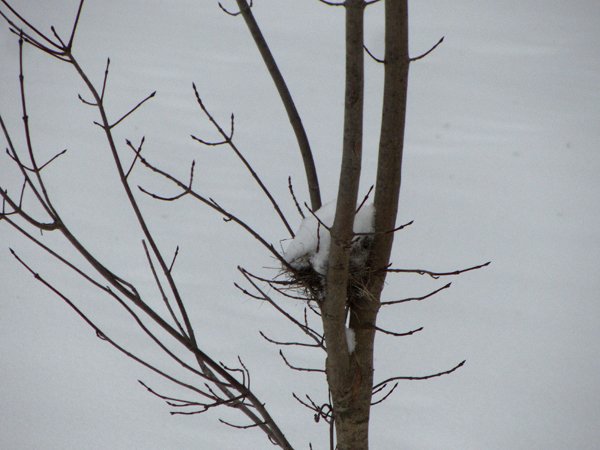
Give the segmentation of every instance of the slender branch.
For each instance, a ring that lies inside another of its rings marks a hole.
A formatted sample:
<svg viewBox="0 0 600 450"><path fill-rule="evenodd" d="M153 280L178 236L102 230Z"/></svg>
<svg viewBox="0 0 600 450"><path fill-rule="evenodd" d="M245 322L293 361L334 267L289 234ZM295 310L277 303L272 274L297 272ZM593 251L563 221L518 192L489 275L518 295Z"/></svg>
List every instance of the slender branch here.
<svg viewBox="0 0 600 450"><path fill-rule="evenodd" d="M374 61L378 63L385 64L385 59L382 59L377 57L370 51L366 45L363 45L363 47L366 52Z"/></svg>
<svg viewBox="0 0 600 450"><path fill-rule="evenodd" d="M249 429L257 427L266 426L268 425L267 422L263 422L250 424L248 425L239 425L231 423L220 418L217 420L223 424L234 428L241 429Z"/></svg>
<svg viewBox="0 0 600 450"><path fill-rule="evenodd" d="M433 272L428 270L420 269L399 269L389 268L385 269L386 272L397 273L416 273L420 275L428 275L433 278L436 279L443 276L449 276L458 275L462 273L479 269L487 266L492 262L490 261L485 263L464 269L457 270L449 272Z"/></svg>
<svg viewBox="0 0 600 450"><path fill-rule="evenodd" d="M194 135L191 135L191 138L207 146L216 146L227 145L231 143L233 139L235 127L235 122L234 115L232 112L230 122L230 132L226 136L224 140L215 142L207 141L198 137Z"/></svg>
<svg viewBox="0 0 600 450"><path fill-rule="evenodd" d="M302 210L296 197L294 192L292 183L291 176L288 176L288 189L299 214L304 220L305 216Z"/></svg>
<svg viewBox="0 0 600 450"><path fill-rule="evenodd" d="M65 47L69 49L69 50L72 49L73 44L76 32L80 17L84 2L84 0L81 0L78 9L74 24L72 28L71 35L69 39L68 45Z"/></svg>
<svg viewBox="0 0 600 450"><path fill-rule="evenodd" d="M110 62L110 58L107 58L107 61L104 74L102 87L100 95L100 100L103 101L105 93L106 87L109 71Z"/></svg>
<svg viewBox="0 0 600 450"><path fill-rule="evenodd" d="M156 95L156 91L154 91L145 98L142 100L128 112L122 116L122 117L112 124L107 126L110 130L111 129L115 127L129 116L139 108L147 101L154 97ZM107 125L102 125L105 126Z"/></svg>
<svg viewBox="0 0 600 450"><path fill-rule="evenodd" d="M398 376L389 378L373 386L373 389L377 389L393 381L400 380L425 380L449 374L455 371L461 367L467 362L464 360L452 368L448 370L429 375L423 376Z"/></svg>
<svg viewBox="0 0 600 450"><path fill-rule="evenodd" d="M390 305L402 303L412 301L421 301L426 299L434 295L443 290L448 289L451 285L451 283L449 283L423 296L419 297L414 297L397 300L391 301L385 301L381 302L382 306L386 305Z"/></svg>
<svg viewBox="0 0 600 450"><path fill-rule="evenodd" d="M291 236L294 237L293 231L276 201L259 176L238 148L208 110L204 104L199 94L195 83L193 83L193 88L197 103L203 112L214 126L250 173L253 178L267 197L286 228Z"/></svg>
<svg viewBox="0 0 600 450"><path fill-rule="evenodd" d="M82 319L94 330L98 337L107 342L126 356L165 378L179 385L202 395L207 395L192 385L187 384L164 372L127 350L118 344L105 333L80 309L73 302L38 273L33 270L26 262L17 255L15 251L11 248L11 253L23 267L33 275L35 279L39 281L68 305Z"/></svg>
<svg viewBox="0 0 600 450"><path fill-rule="evenodd" d="M34 32L34 33L47 42L50 46L58 47L58 45L47 37L46 35L42 33L34 26L21 15L5 0L0 0L0 2L8 8L14 16L18 18L21 22ZM9 24L15 28L19 28L5 14L0 11L0 13Z"/></svg>
<svg viewBox="0 0 600 450"><path fill-rule="evenodd" d="M354 232L353 234L356 236L372 236L384 234L389 234L394 233L403 229L413 224L415 222L411 220L411 221L408 222L404 224L398 226L390 230L377 231L373 232Z"/></svg>
<svg viewBox="0 0 600 450"><path fill-rule="evenodd" d="M272 305L275 309L304 332L308 336L313 340L321 347L323 347L323 340L322 336L310 327L300 322L283 309L252 280L251 274L238 265L238 269L240 272L263 297L265 301Z"/></svg>
<svg viewBox="0 0 600 450"><path fill-rule="evenodd" d="M161 283L155 268L149 251L146 242L142 240L144 251L157 287L166 306L168 311L177 327L182 335L187 337L187 333L186 333L172 308L170 303Z"/></svg>
<svg viewBox="0 0 600 450"><path fill-rule="evenodd" d="M307 372L326 373L326 371L322 369L305 368L292 365L287 359L284 355L282 350L279 350L279 354L287 366L292 369L298 371Z"/></svg>
<svg viewBox="0 0 600 450"><path fill-rule="evenodd" d="M56 39L59 41L62 47L65 47L65 45L63 41L58 34L54 26L51 26L51 30Z"/></svg>
<svg viewBox="0 0 600 450"><path fill-rule="evenodd" d="M280 97L286 110L287 115L296 137L304 165L312 208L317 211L321 206L321 198L317 172L308 138L301 119L289 90L266 41L255 18L249 5L246 0L236 0L238 6L241 14L251 34L276 87Z"/></svg>
<svg viewBox="0 0 600 450"><path fill-rule="evenodd" d="M376 330L385 334L397 337L400 337L412 335L423 330L423 327L418 328L407 332L403 332L399 333L386 330L377 326L373 326Z"/></svg>
<svg viewBox="0 0 600 450"><path fill-rule="evenodd" d="M374 185L371 185L367 193L359 205L356 210L356 213L358 213L364 205L370 196L374 188Z"/></svg>
<svg viewBox="0 0 600 450"><path fill-rule="evenodd" d="M127 179L131 173L135 165L139 158L142 151L143 145L145 141L145 136L143 136L137 149L135 148L131 142L132 141L126 140L126 144L133 150L135 155L130 166L125 175L126 180Z"/></svg>
<svg viewBox="0 0 600 450"><path fill-rule="evenodd" d="M23 56L23 40L22 37L19 41L19 80L23 126L28 154L32 169L41 191L41 196L37 196L42 206L51 217L56 221L58 221L58 215L54 209L51 202L44 182L35 157L29 123L29 118L27 110L24 69Z"/></svg>
<svg viewBox="0 0 600 450"><path fill-rule="evenodd" d="M316 219L319 224L327 230L329 231L331 230L331 226L326 225L317 215L316 212L311 209L305 202L304 205L311 215Z"/></svg>
<svg viewBox="0 0 600 450"><path fill-rule="evenodd" d="M177 186L196 199L235 222L243 228L253 237L261 243L275 258L281 262L284 267L293 272L294 270L273 245L268 242L250 226L236 216L222 208L220 205L213 200L205 197L193 190L187 185L172 175L149 162L147 159L140 155L139 156L140 162L149 169L174 183Z"/></svg>
<svg viewBox="0 0 600 450"><path fill-rule="evenodd" d="M179 245L177 245L171 262L168 269L169 273L171 273L175 263L177 257L179 253L179 249L180 249Z"/></svg>
<svg viewBox="0 0 600 450"><path fill-rule="evenodd" d="M227 14L234 17L238 16L242 13L240 11L236 12L232 12L228 10L219 2L218 5L222 11L223 11ZM250 9L253 5L253 0L250 0L249 3L249 4Z"/></svg>
<svg viewBox="0 0 600 450"><path fill-rule="evenodd" d="M329 6L344 6L346 5L346 1L343 1L338 3L327 0L318 0L319 2Z"/></svg>
<svg viewBox="0 0 600 450"><path fill-rule="evenodd" d="M322 347L318 344L314 344L297 342L287 342L279 341L272 339L267 336L261 331L259 329L259 333L266 341L276 345L283 346L294 346L320 348Z"/></svg>
<svg viewBox="0 0 600 450"><path fill-rule="evenodd" d="M55 160L67 152L67 149L64 149L56 154L52 157L45 163L41 165L38 169L40 171L42 170L50 164Z"/></svg>
<svg viewBox="0 0 600 450"><path fill-rule="evenodd" d="M50 42L57 50L45 47L16 27L12 31L20 36L20 79L25 135L33 170L37 177L41 192L40 201L47 211L60 225L60 231L71 244L92 266L101 275L122 294L145 312L158 325L188 349L196 358L202 370L199 374L219 388L230 398L237 397L229 389L229 387L247 395L248 400L257 413L250 410L245 404L236 404L236 408L240 409L249 419L264 431L271 440L286 449L291 449L291 446L262 403L227 371L209 357L197 347L192 328L177 288L165 262L150 232L126 179L124 170L111 133L111 128L99 94L71 52L71 48L63 48L60 43ZM121 183L125 190L131 207L134 212L145 237L168 283L182 315L189 338L183 336L172 327L143 302L134 286L114 274L97 261L60 220L48 197L33 154L26 110L22 65L22 46L24 41L36 46L50 55L67 62L73 67L84 82L92 95L101 117L100 125L105 132ZM116 347L149 368L176 383L181 382L136 357L121 347ZM99 337L105 338L104 334L77 309L76 311L95 329ZM79 13L71 33L73 37L79 18ZM137 108L135 108L111 126L116 125ZM112 290L108 287L97 286L112 294ZM49 286L55 293L63 298L58 290ZM1 0L3 5L7 3Z"/></svg>
<svg viewBox="0 0 600 450"><path fill-rule="evenodd" d="M14 202L8 194L6 190L0 189L0 195L5 203L7 203L12 208L14 212L20 216L33 226L41 230L47 231L51 231L60 229L61 224L55 220L47 223L38 221L25 212L21 207Z"/></svg>
<svg viewBox="0 0 600 450"><path fill-rule="evenodd" d="M437 43L432 46L429 50L422 54L416 57L409 58L409 62L414 62L421 59L425 57L435 50L444 40L445 36L441 37Z"/></svg>
<svg viewBox="0 0 600 450"><path fill-rule="evenodd" d="M78 98L83 104L94 107L95 107L99 106L94 102L89 101L84 99L81 95L82 94L78 94Z"/></svg>
<svg viewBox="0 0 600 450"><path fill-rule="evenodd" d="M380 399L376 401L371 403L371 406L373 406L381 403L387 399L394 391L398 385L400 383L396 382L390 390Z"/></svg>

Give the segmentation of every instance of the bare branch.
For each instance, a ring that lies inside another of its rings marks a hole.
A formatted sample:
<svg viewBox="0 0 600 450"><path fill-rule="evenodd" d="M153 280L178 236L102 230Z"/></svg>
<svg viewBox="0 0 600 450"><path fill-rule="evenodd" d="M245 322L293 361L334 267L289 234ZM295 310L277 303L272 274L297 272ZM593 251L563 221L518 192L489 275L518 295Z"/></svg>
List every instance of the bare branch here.
<svg viewBox="0 0 600 450"><path fill-rule="evenodd" d="M339 3L338 3L326 0L318 0L319 2L329 6L345 6L346 4L345 0Z"/></svg>
<svg viewBox="0 0 600 450"><path fill-rule="evenodd" d="M367 201L374 188L374 185L371 185L369 189L363 199L359 205L356 210L356 213L358 213Z"/></svg>
<svg viewBox="0 0 600 450"><path fill-rule="evenodd" d="M173 196L168 197L159 195L151 192L145 189L138 185L138 189L144 193L156 199L164 201L174 201L179 199L191 193L192 189L193 179L194 175L195 161L192 162L190 169L190 175L187 188L180 193Z"/></svg>
<svg viewBox="0 0 600 450"><path fill-rule="evenodd" d="M422 327L406 332L399 333L386 330L377 326L373 327L378 331L392 336L399 337L408 336L414 334L423 330L423 327Z"/></svg>
<svg viewBox="0 0 600 450"><path fill-rule="evenodd" d="M429 50L422 54L416 57L409 58L409 62L413 62L423 58L430 54L432 52L443 42L445 37L443 35L436 44L432 46Z"/></svg>
<svg viewBox="0 0 600 450"><path fill-rule="evenodd" d="M125 175L126 180L127 179L132 171L136 162L137 162L142 151L143 145L145 141L145 136L143 136L137 149L135 148L131 142L132 141L126 140L126 144L133 150L135 155L130 166Z"/></svg>
<svg viewBox="0 0 600 450"><path fill-rule="evenodd" d="M265 301L272 305L275 309L304 332L308 336L318 344L319 346L324 348L323 343L323 337L310 327L300 322L282 308L253 281L254 276L238 265L238 269L242 274L263 297Z"/></svg>
<svg viewBox="0 0 600 450"><path fill-rule="evenodd" d="M214 126L247 169L253 178L267 197L286 228L291 236L294 237L293 231L276 201L259 176L238 148L208 110L204 104L197 90L195 83L193 83L193 88L197 103L203 112Z"/></svg>
<svg viewBox="0 0 600 450"><path fill-rule="evenodd" d="M53 26L51 26L51 30L53 34L60 43L62 47L65 47L65 45L64 43L56 31L55 27Z"/></svg>
<svg viewBox="0 0 600 450"><path fill-rule="evenodd" d="M228 10L219 2L218 5L222 11L223 11L227 14L234 17L239 16L241 13L241 11L236 12L232 12ZM250 9L253 5L253 0L250 0L249 3L249 4Z"/></svg>
<svg viewBox="0 0 600 450"><path fill-rule="evenodd" d="M413 224L414 222L412 219L411 221L404 224L398 226L390 230L387 230L375 232L354 232L353 234L356 236L372 236L384 234L389 234L394 233L403 229Z"/></svg>
<svg viewBox="0 0 600 450"><path fill-rule="evenodd" d="M278 350L281 357L287 366L292 369L298 371L307 372L326 373L326 371L322 369L317 369L300 367L292 365L287 359L284 355L282 350Z"/></svg>
<svg viewBox="0 0 600 450"><path fill-rule="evenodd" d="M198 137L194 135L191 135L191 138L207 146L219 146L229 144L232 142L234 133L234 125L235 121L234 119L234 115L232 112L230 120L230 133L226 136L224 140L215 142L207 141Z"/></svg>
<svg viewBox="0 0 600 450"><path fill-rule="evenodd" d="M296 342L287 342L279 341L272 339L267 336L261 331L259 329L259 334L267 341L273 344L281 346L296 346L305 347L322 348L319 344L315 344Z"/></svg>
<svg viewBox="0 0 600 450"><path fill-rule="evenodd" d="M96 107L98 106L97 103L86 100L80 95L82 94L78 94L78 99L84 104L89 106Z"/></svg>
<svg viewBox="0 0 600 450"><path fill-rule="evenodd" d="M486 262L486 263L464 269L447 272L433 272L428 270L420 269L399 269L389 268L385 269L386 272L397 273L416 273L420 275L428 275L433 278L436 279L443 276L449 276L458 275L462 273L479 269L487 266L492 262L490 261Z"/></svg>
<svg viewBox="0 0 600 450"><path fill-rule="evenodd" d="M370 51L366 45L363 45L363 47L367 54L376 62L381 64L385 64L385 60L383 59L378 58Z"/></svg>
<svg viewBox="0 0 600 450"><path fill-rule="evenodd" d="M267 426L268 424L267 422L253 423L254 424L244 425L239 425L231 423L220 418L217 420L223 424L234 428L241 429L249 429L257 427Z"/></svg>
<svg viewBox="0 0 600 450"><path fill-rule="evenodd" d="M8 194L6 190L0 190L0 195L3 199L3 203L6 202L12 208L14 212L20 216L33 226L41 230L48 231L59 230L61 225L56 219L51 222L42 222L38 221L25 212L21 207L14 202Z"/></svg>
<svg viewBox="0 0 600 450"><path fill-rule="evenodd" d="M15 251L11 248L11 253L24 268L34 276L34 278L40 282L60 298L82 319L90 326L101 339L106 341L126 356L165 378L179 385L202 395L207 395L193 386L183 382L170 375L135 355L118 344L105 333L80 309L67 297L39 274L32 269L28 264L17 255Z"/></svg>
<svg viewBox="0 0 600 450"><path fill-rule="evenodd" d="M21 15L5 0L0 0L0 3L4 4L11 12L17 18L37 35L42 39L46 41L49 45L55 47L59 47L55 42L50 39L43 33L42 33L34 26ZM27 35L24 31L19 28L11 19L0 10L0 15L13 27L19 30L23 35Z"/></svg>
<svg viewBox="0 0 600 450"><path fill-rule="evenodd" d="M292 183L291 176L288 176L288 189L291 195L295 205L299 214L304 220L305 216L302 210L296 197L294 192Z"/></svg>
<svg viewBox="0 0 600 450"><path fill-rule="evenodd" d="M103 103L104 98L107 81L108 75L109 74L110 58L107 58L107 61L105 70L104 74L102 87L100 95L100 99Z"/></svg>
<svg viewBox="0 0 600 450"><path fill-rule="evenodd" d="M72 28L71 35L69 39L69 44L68 42L67 48L70 50L72 47L80 17L84 1L85 0L81 0L78 9L76 17L74 24Z"/></svg>
<svg viewBox="0 0 600 450"><path fill-rule="evenodd" d="M412 301L421 301L426 299L436 294L441 291L450 287L452 283L449 283L423 296L419 297L414 297L397 300L391 301L385 301L381 302L382 306L386 305L390 305L402 303Z"/></svg>
<svg viewBox="0 0 600 450"><path fill-rule="evenodd" d="M392 388L380 399L376 401L371 403L371 406L373 406L381 403L387 399L394 391L398 385L400 383L396 382Z"/></svg>
<svg viewBox="0 0 600 450"><path fill-rule="evenodd" d="M317 211L321 206L321 197L317 173L312 152L305 129L290 92L272 54L248 3L244 0L236 0L241 14L250 32L268 70L273 80L287 113L291 125L295 134L303 161L312 208Z"/></svg>
<svg viewBox="0 0 600 450"><path fill-rule="evenodd" d="M452 368L448 370L429 375L423 376L400 376L392 377L377 384L373 386L373 389L377 389L382 387L387 384L393 381L400 380L425 380L449 374L455 371L461 367L467 362L464 360Z"/></svg>
<svg viewBox="0 0 600 450"><path fill-rule="evenodd" d="M330 231L331 227L325 224L308 205L305 201L304 205L309 212L317 221L319 225L323 227L327 230Z"/></svg>
<svg viewBox="0 0 600 450"><path fill-rule="evenodd" d="M198 406L205 406L205 403L203 403L187 400L166 396L157 392L148 386L147 384L140 380L137 380L139 384L140 384L149 392L155 396L163 400L168 404L175 407ZM216 397L215 400L219 400Z"/></svg>
<svg viewBox="0 0 600 450"><path fill-rule="evenodd" d="M122 116L122 117L112 124L107 127L111 129L115 127L144 104L147 101L155 96L157 91L154 91L141 101L128 112Z"/></svg>
<svg viewBox="0 0 600 450"><path fill-rule="evenodd" d="M183 328L180 322L176 316L174 311L164 290L154 266L151 256L146 243L143 239L142 241L143 247L152 273L157 287L166 306L168 311L177 327L183 336L187 336L187 334Z"/></svg>
<svg viewBox="0 0 600 450"><path fill-rule="evenodd" d="M177 245L171 262L168 269L168 272L171 273L175 263L177 257L179 253L179 245Z"/></svg>

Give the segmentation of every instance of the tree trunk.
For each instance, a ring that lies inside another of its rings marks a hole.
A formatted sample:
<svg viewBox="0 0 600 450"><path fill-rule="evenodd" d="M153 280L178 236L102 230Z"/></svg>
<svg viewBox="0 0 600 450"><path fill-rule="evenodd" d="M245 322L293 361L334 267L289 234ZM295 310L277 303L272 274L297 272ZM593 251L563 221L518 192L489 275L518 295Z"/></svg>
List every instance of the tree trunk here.
<svg viewBox="0 0 600 450"><path fill-rule="evenodd" d="M371 267L375 269L385 268L389 262L394 234L387 231L394 230L399 201L406 108L409 60L408 45L408 9L406 0L385 0L385 66L383 103L377 174L375 193L375 228L376 234L371 254ZM385 272L378 271L371 281L370 292L375 298L379 299L385 278Z"/></svg>
<svg viewBox="0 0 600 450"><path fill-rule="evenodd" d="M350 289L349 261L361 166L364 69L363 46L363 12L365 5L362 0L346 0L346 81L343 153L335 220L332 228L326 298L322 306L324 331L327 348L327 375L332 398L338 450L367 450L369 446L369 421L373 381L373 354L376 322L385 275L380 269L386 267L389 261L394 233L385 233L394 228L398 207L403 145L409 58L408 53L408 21L406 0L386 0L385 73L381 131L375 195L375 235L368 265L373 271L364 290ZM350 353L347 346L345 333L347 308L349 308L349 327L354 331L356 344L354 351Z"/></svg>
<svg viewBox="0 0 600 450"><path fill-rule="evenodd" d="M346 343L346 308L348 300L349 262L351 242L353 237L353 225L357 201L361 167L364 76L363 23L364 4L362 0L348 0L345 5L346 9L346 78L343 152L335 218L331 231L331 239L326 298L322 306L324 332L327 348L327 376L332 397L338 450L359 450L368 448L368 423L370 399L370 387L368 398L361 394L363 389L358 389L364 382L355 353L350 354Z"/></svg>

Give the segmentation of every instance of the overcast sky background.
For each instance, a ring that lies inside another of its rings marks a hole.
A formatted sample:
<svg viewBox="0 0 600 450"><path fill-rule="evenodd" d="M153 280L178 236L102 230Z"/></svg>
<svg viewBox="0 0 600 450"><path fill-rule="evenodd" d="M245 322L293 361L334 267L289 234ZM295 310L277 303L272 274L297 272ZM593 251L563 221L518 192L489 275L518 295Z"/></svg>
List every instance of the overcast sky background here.
<svg viewBox="0 0 600 450"><path fill-rule="evenodd" d="M442 1L410 2L410 46L413 56L427 50L443 35L446 40L433 54L411 66L404 166L399 222L416 221L397 236L392 260L397 267L452 270L491 260L492 266L448 281L405 275L389 278L385 300L421 295L453 280L453 287L426 301L395 306L382 311L378 325L398 332L425 326L422 332L406 338L377 337L376 380L395 375L424 375L446 369L466 358L467 364L453 375L429 381L402 383L386 403L374 407L371 440L373 449L594 449L600 441L600 364L599 301L600 219L600 4L596 1ZM86 1L74 50L95 83L101 83L106 57L112 58L106 101L114 119L156 89L157 97L115 130L119 144L146 136L145 153L163 166L186 178L191 159L197 160L196 188L241 216L277 245L286 233L235 157L226 149L206 149L191 141L189 134L217 137L195 104L190 84L195 81L207 105L224 124L235 111L237 143L275 193L292 223L300 223L285 186L291 174L301 200L307 200L300 157L279 99L241 18L226 17L213 0L149 1ZM6 225L0 222L0 449L255 449L272 447L259 431L233 430L217 423L218 416L243 424L243 417L222 409L199 416L169 416L169 408L136 383L139 378L168 396L182 393L114 351L10 257L9 246L86 310L112 335L143 355L165 364L117 307L40 252ZM141 204L162 249L167 253L181 246L175 273L204 347L219 360L232 364L240 354L253 375L253 386L296 448L326 448L327 430L291 398L291 391L323 401L327 395L320 375L290 373L257 330L284 341L299 336L268 307L243 297L231 284L240 280L236 265L269 275L274 263L250 237L197 203L160 204L139 194ZM25 73L34 144L42 161L66 147L70 151L45 171L54 200L68 224L104 263L156 298L135 223L117 181L93 111L76 99L85 89L70 68L26 48ZM293 94L313 145L325 201L335 198L342 133L343 77L343 9L326 7L315 0L256 0L254 11ZM19 117L17 41L3 25L0 36L0 111L20 149L24 149ZM374 181L383 68L366 58L365 148L362 193ZM52 24L65 37L76 10L77 1L18 1L14 4L46 32ZM383 55L383 4L367 9L365 42L374 55ZM17 192L21 181L6 155L0 157L0 186ZM174 189L138 167L131 182L168 195ZM322 354L290 350L294 363L322 368ZM67 249L62 239L45 232L44 238L57 249Z"/></svg>

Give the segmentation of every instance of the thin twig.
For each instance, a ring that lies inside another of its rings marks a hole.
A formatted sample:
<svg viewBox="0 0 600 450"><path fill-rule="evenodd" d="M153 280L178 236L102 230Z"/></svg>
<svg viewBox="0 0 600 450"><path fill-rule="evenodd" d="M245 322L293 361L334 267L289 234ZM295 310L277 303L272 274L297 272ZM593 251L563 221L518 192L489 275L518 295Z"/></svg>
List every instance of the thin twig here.
<svg viewBox="0 0 600 450"><path fill-rule="evenodd" d="M379 304L383 306L386 305L390 305L402 303L412 301L421 301L426 299L432 296L445 289L448 289L451 285L451 283L449 283L423 296L419 297L414 297L397 300L391 301L384 301Z"/></svg>
<svg viewBox="0 0 600 450"><path fill-rule="evenodd" d="M143 145L145 141L145 136L143 136L137 149L135 148L131 142L132 141L126 140L126 144L133 150L135 155L130 166L125 175L126 180L127 179L132 171L136 162L137 162L142 151Z"/></svg>
<svg viewBox="0 0 600 450"><path fill-rule="evenodd" d="M283 346L292 346L309 347L318 348L322 347L318 344L314 344L297 342L287 342L279 341L272 339L267 336L261 331L259 329L259 334L267 341L273 344Z"/></svg>
<svg viewBox="0 0 600 450"><path fill-rule="evenodd" d="M400 380L425 380L449 374L455 371L461 367L467 362L464 360L452 368L448 370L429 375L423 376L402 376L392 377L377 384L373 386L373 390L379 388L393 381Z"/></svg>
<svg viewBox="0 0 600 450"><path fill-rule="evenodd" d="M239 16L241 13L241 11L236 12L232 12L226 9L221 3L222 2L218 2L218 5L222 11L223 11L227 14L234 17ZM249 4L250 9L253 5L253 0L250 0L249 3Z"/></svg>
<svg viewBox="0 0 600 450"><path fill-rule="evenodd" d="M292 365L287 359L284 355L282 350L278 350L281 357L287 366L292 369L298 371L307 372L322 373L326 373L326 371L322 369L317 369L300 367Z"/></svg>
<svg viewBox="0 0 600 450"><path fill-rule="evenodd" d="M381 403L387 399L394 391L398 385L400 383L396 382L392 388L380 399L376 401L371 403L371 406L373 406Z"/></svg>
<svg viewBox="0 0 600 450"><path fill-rule="evenodd" d="M105 93L108 75L109 74L110 58L107 58L107 61L104 74L102 87L100 95L100 100L103 101Z"/></svg>
<svg viewBox="0 0 600 450"><path fill-rule="evenodd" d="M380 332L381 332L385 334L397 337L400 337L412 335L423 330L423 327L418 328L407 332L401 332L401 333L389 331L384 329L377 326L372 327Z"/></svg>
<svg viewBox="0 0 600 450"><path fill-rule="evenodd" d="M142 240L142 242L146 257L148 262L155 281L155 283L158 288L162 298L174 322L182 335L187 337L187 334L183 328L180 322L176 316L174 311L163 288L162 284L155 269L150 253L145 240Z"/></svg>
<svg viewBox="0 0 600 450"><path fill-rule="evenodd" d="M179 249L180 249L179 245L177 245L171 262L168 268L168 272L171 273L175 263L177 257L179 253Z"/></svg>
<svg viewBox="0 0 600 450"><path fill-rule="evenodd" d="M111 129L115 127L144 104L145 102L149 100L155 96L157 91L154 91L145 98L142 100L128 112L122 116L122 117L112 124L108 125L108 128Z"/></svg>
<svg viewBox="0 0 600 450"><path fill-rule="evenodd" d="M429 50L422 54L416 57L409 58L409 62L413 62L421 59L425 57L435 50L444 40L445 37L443 35L436 44L432 46Z"/></svg>
<svg viewBox="0 0 600 450"><path fill-rule="evenodd" d="M385 59L381 59L377 57L369 50L367 46L363 44L363 47L367 54L376 62L381 64L385 64Z"/></svg>
<svg viewBox="0 0 600 450"><path fill-rule="evenodd" d="M371 185L367 193L357 208L355 213L358 213L364 205L368 199L374 188L374 185Z"/></svg>
<svg viewBox="0 0 600 450"><path fill-rule="evenodd" d="M475 270L488 266L491 262L491 261L486 262L486 263L464 269L447 272L433 272L428 270L420 269L395 269L391 268L385 269L386 272L397 273L416 273L420 275L428 275L433 278L436 279L443 276L449 276L458 275L462 273L470 271Z"/></svg>
<svg viewBox="0 0 600 450"><path fill-rule="evenodd" d="M257 173L232 140L228 140L228 135L208 110L204 104L200 96L195 83L193 83L193 88L197 103L209 120L221 135L252 176L252 177L267 197L286 228L291 236L294 237L294 233L279 206L273 196L267 188Z"/></svg>
<svg viewBox="0 0 600 450"><path fill-rule="evenodd" d="M288 176L288 189L291 195L295 205L300 215L304 220L305 216L303 212L295 195L293 188L291 176Z"/></svg>

